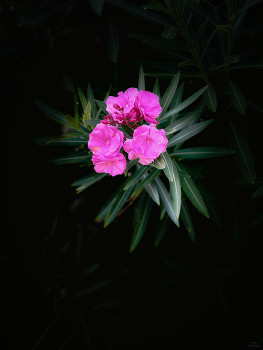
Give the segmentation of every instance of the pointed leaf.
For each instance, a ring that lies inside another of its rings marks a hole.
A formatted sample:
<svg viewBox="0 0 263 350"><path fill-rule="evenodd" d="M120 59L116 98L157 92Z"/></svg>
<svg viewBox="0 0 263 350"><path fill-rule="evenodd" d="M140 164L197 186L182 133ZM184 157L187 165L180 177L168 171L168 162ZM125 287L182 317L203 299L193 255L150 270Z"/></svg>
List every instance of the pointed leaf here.
<svg viewBox="0 0 263 350"><path fill-rule="evenodd" d="M91 118L96 118L97 110L97 109L93 93L92 89L90 85L91 84L88 84L87 93L87 101L91 103Z"/></svg>
<svg viewBox="0 0 263 350"><path fill-rule="evenodd" d="M137 220L136 226L133 234L132 239L130 250L130 252L134 251L138 244L140 242L145 231L148 223L152 207L152 202L151 198L147 197L145 204L142 211L138 214L140 214Z"/></svg>
<svg viewBox="0 0 263 350"><path fill-rule="evenodd" d="M96 100L95 98L95 101L101 110L102 112L106 113L106 106L107 108L106 103L105 101Z"/></svg>
<svg viewBox="0 0 263 350"><path fill-rule="evenodd" d="M88 125L86 124L91 125L88 123L91 118L91 105L90 101L88 101L86 109L84 111L82 120L83 120L84 125Z"/></svg>
<svg viewBox="0 0 263 350"><path fill-rule="evenodd" d="M153 93L156 94L160 99L160 89L159 82L158 78L157 78L154 85L153 89Z"/></svg>
<svg viewBox="0 0 263 350"><path fill-rule="evenodd" d="M166 209L167 213L173 222L179 227L179 223L176 215L171 197L167 190L162 182L159 177L156 177L155 180L156 185L161 198L163 204Z"/></svg>
<svg viewBox="0 0 263 350"><path fill-rule="evenodd" d="M263 185L259 187L258 188L254 193L253 193L251 197L254 198L262 198L263 196Z"/></svg>
<svg viewBox="0 0 263 350"><path fill-rule="evenodd" d="M178 119L174 122L172 123L164 129L166 135L170 135L176 132L181 130L181 129L185 128L190 125L192 121L196 119L196 114L192 112L190 113L189 113L183 117Z"/></svg>
<svg viewBox="0 0 263 350"><path fill-rule="evenodd" d="M80 88L78 87L77 89L80 101L82 106L83 112L83 114L86 109L87 105L87 103L88 103L86 98L84 94Z"/></svg>
<svg viewBox="0 0 263 350"><path fill-rule="evenodd" d="M174 209L177 219L179 219L180 212L181 208L181 186L180 179L176 164L174 160L172 160L173 172L173 180L174 181L170 182L170 191L174 207Z"/></svg>
<svg viewBox="0 0 263 350"><path fill-rule="evenodd" d="M208 218L209 218L208 210L207 209L203 199L200 192L196 186L190 175L186 176L181 176L181 180L180 178L182 189L183 187L184 192L189 199L199 212Z"/></svg>
<svg viewBox="0 0 263 350"><path fill-rule="evenodd" d="M162 221L161 219L159 222L155 236L155 239L154 243L155 247L159 246L162 241L163 241L164 237L168 231L171 223L171 221L168 215L165 215L165 216Z"/></svg>
<svg viewBox="0 0 263 350"><path fill-rule="evenodd" d="M125 185L124 190L126 190L132 186L134 186L138 181L142 179L143 175L146 174L149 169L147 166L141 166L137 171L133 173L133 174L128 180Z"/></svg>
<svg viewBox="0 0 263 350"><path fill-rule="evenodd" d="M233 104L236 109L241 115L245 115L246 111L246 101L244 96L241 90L240 89L233 81L229 80L227 83L227 86L229 94Z"/></svg>
<svg viewBox="0 0 263 350"><path fill-rule="evenodd" d="M162 152L161 156L165 163L165 168L163 169L165 174L169 181L173 181L174 178L173 173L173 167L172 158L171 160L170 156L167 151L163 153Z"/></svg>
<svg viewBox="0 0 263 350"><path fill-rule="evenodd" d="M153 181L155 177L159 175L160 170L156 168L157 169L153 169L149 174L144 175L144 177L138 185L134 190L131 196L133 197L134 196L140 191L145 187L143 186L145 186ZM160 204L158 203L157 203L158 205Z"/></svg>
<svg viewBox="0 0 263 350"><path fill-rule="evenodd" d="M78 133L69 133L55 137L46 137L38 138L37 137L36 142L41 145L56 145L75 146L79 146L87 143L88 142L88 138L86 138L80 134Z"/></svg>
<svg viewBox="0 0 263 350"><path fill-rule="evenodd" d="M210 82L208 86L208 87L204 94L205 101L207 106L211 111L216 112L217 108L217 97L213 86Z"/></svg>
<svg viewBox="0 0 263 350"><path fill-rule="evenodd" d="M147 184L144 187L144 188L148 194L152 199L153 201L157 203L157 205L161 205L160 204L159 194L157 189L154 183L152 182Z"/></svg>
<svg viewBox="0 0 263 350"><path fill-rule="evenodd" d="M71 153L67 155L51 159L52 162L58 164L69 164L80 163L90 161L92 156L91 156L90 152L74 152L76 153Z"/></svg>
<svg viewBox="0 0 263 350"><path fill-rule="evenodd" d="M175 107L171 109L159 117L159 123L161 120L165 120L176 113L186 108L187 107L199 98L204 92L207 88L207 85L196 92L181 103Z"/></svg>
<svg viewBox="0 0 263 350"><path fill-rule="evenodd" d="M162 115L165 113L169 106L176 92L180 77L180 72L178 72L173 78L166 90L161 100L162 111L160 116L159 119L160 120Z"/></svg>
<svg viewBox="0 0 263 350"><path fill-rule="evenodd" d="M138 84L138 88L139 92L141 90L145 90L145 83L144 72L142 66L140 66L139 75Z"/></svg>
<svg viewBox="0 0 263 350"><path fill-rule="evenodd" d="M150 162L150 166L154 167L158 169L164 169L166 165L161 155L151 163Z"/></svg>
<svg viewBox="0 0 263 350"><path fill-rule="evenodd" d="M59 123L68 127L70 127L70 125L66 120L66 115L59 111L53 108L38 100L35 100L34 102L43 113L49 118Z"/></svg>
<svg viewBox="0 0 263 350"><path fill-rule="evenodd" d="M89 0L90 6L96 15L100 16L102 12L104 3L104 0Z"/></svg>
<svg viewBox="0 0 263 350"><path fill-rule="evenodd" d="M82 121L86 124L85 125L93 126L91 127L95 127L102 121L99 119L86 119L84 122L84 120ZM90 105L90 102L87 104Z"/></svg>
<svg viewBox="0 0 263 350"><path fill-rule="evenodd" d="M126 201L129 197L131 193L132 189L132 187L131 186L128 190L124 191L122 187L115 198L114 204L113 205L110 209L105 219L104 227L106 227L115 219L117 215L123 207L124 206Z"/></svg>
<svg viewBox="0 0 263 350"><path fill-rule="evenodd" d="M233 148L235 152L234 156L237 164L239 167L241 171L244 176L249 182L254 183L255 179L255 166L254 161L248 142L238 128L233 125L230 121L231 131L232 131L231 136L231 141L233 145Z"/></svg>
<svg viewBox="0 0 263 350"><path fill-rule="evenodd" d="M208 125L210 125L213 120L213 119L205 121L204 121L190 126L182 130L168 141L168 146L166 147L171 147L177 144L182 143L192 137L204 130Z"/></svg>
<svg viewBox="0 0 263 350"><path fill-rule="evenodd" d="M183 202L182 200L181 211L181 218L183 223L189 234L189 236L193 243L194 241L195 243L195 231L191 215L185 200Z"/></svg>
<svg viewBox="0 0 263 350"><path fill-rule="evenodd" d="M187 159L199 159L214 158L229 155L233 155L234 151L229 149L217 147L195 147L191 148L187 148L178 150L172 153L174 155L180 158Z"/></svg>
<svg viewBox="0 0 263 350"><path fill-rule="evenodd" d="M81 192L90 186L94 184L102 179L109 174L103 173L101 174L94 172L90 174L86 176L85 176L75 182L70 186L77 187L76 192L79 193Z"/></svg>

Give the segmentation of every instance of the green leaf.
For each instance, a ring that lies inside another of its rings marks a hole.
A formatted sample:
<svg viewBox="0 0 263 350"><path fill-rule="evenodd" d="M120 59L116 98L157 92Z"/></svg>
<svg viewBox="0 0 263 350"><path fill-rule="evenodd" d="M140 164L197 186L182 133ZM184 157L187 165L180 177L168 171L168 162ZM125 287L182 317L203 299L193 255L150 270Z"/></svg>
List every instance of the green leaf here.
<svg viewBox="0 0 263 350"><path fill-rule="evenodd" d="M103 280L96 283L95 283L84 289L82 289L75 293L75 294L71 297L76 298L88 295L94 293L95 293L100 290L104 288L110 284L110 281L108 280Z"/></svg>
<svg viewBox="0 0 263 350"><path fill-rule="evenodd" d="M174 27L169 25L165 25L164 32L163 30L162 37L165 39L174 39L176 36L177 29Z"/></svg>
<svg viewBox="0 0 263 350"><path fill-rule="evenodd" d="M180 77L180 70L173 78L166 90L161 100L162 111L160 116L159 119L160 121L163 114L164 114L170 105L171 102L176 92Z"/></svg>
<svg viewBox="0 0 263 350"><path fill-rule="evenodd" d="M89 2L90 6L96 15L100 16L102 12L104 3L104 0L89 0Z"/></svg>
<svg viewBox="0 0 263 350"><path fill-rule="evenodd" d="M108 55L110 59L113 63L117 63L119 50L119 35L116 24L114 22L109 16L108 18L108 34L107 49Z"/></svg>
<svg viewBox="0 0 263 350"><path fill-rule="evenodd" d="M165 215L165 216L162 221L161 219L159 222L155 236L155 238L154 243L155 247L159 246L162 241L163 241L164 237L168 231L171 223L171 221L168 215Z"/></svg>
<svg viewBox="0 0 263 350"><path fill-rule="evenodd" d="M162 201L164 206L166 209L167 213L173 222L179 227L179 223L176 215L171 197L167 190L162 182L159 177L156 177L155 180L156 185Z"/></svg>
<svg viewBox="0 0 263 350"><path fill-rule="evenodd" d="M127 176L127 175L129 171L133 166L137 164L138 160L138 158L136 159L130 160L127 165L126 168L124 175Z"/></svg>
<svg viewBox="0 0 263 350"><path fill-rule="evenodd" d="M91 125L88 123L91 118L91 105L90 101L88 101L87 106L83 114L83 118L82 118L84 125Z"/></svg>
<svg viewBox="0 0 263 350"><path fill-rule="evenodd" d="M157 78L154 85L153 89L153 93L156 94L160 99L160 89L159 82L158 78Z"/></svg>
<svg viewBox="0 0 263 350"><path fill-rule="evenodd" d="M79 98L82 106L83 113L84 113L87 107L87 103L88 103L86 98L84 94L80 88L78 87L77 89Z"/></svg>
<svg viewBox="0 0 263 350"><path fill-rule="evenodd" d="M98 214L95 219L96 222L100 222L104 220L109 211L112 207L114 204L116 198L120 190L123 190L123 185L122 183L121 187L116 190L109 198L104 204L101 208Z"/></svg>
<svg viewBox="0 0 263 350"><path fill-rule="evenodd" d="M164 169L165 167L166 166L164 161L161 155L156 159L155 158L154 162L150 163L150 166L154 167L158 169Z"/></svg>
<svg viewBox="0 0 263 350"><path fill-rule="evenodd" d="M147 166L141 166L128 180L125 185L124 190L126 190L132 186L133 186L142 178L144 174L146 174L149 169Z"/></svg>
<svg viewBox="0 0 263 350"><path fill-rule="evenodd" d="M123 207L126 201L129 197L131 193L132 189L132 187L131 186L128 190L124 191L122 187L116 196L115 199L113 206L110 209L105 219L104 225L104 229L105 228L115 219L117 215Z"/></svg>
<svg viewBox="0 0 263 350"><path fill-rule="evenodd" d="M166 147L171 147L177 144L182 143L187 140L204 130L208 125L210 125L213 120L213 119L205 121L204 121L190 126L182 130L168 141L168 146Z"/></svg>
<svg viewBox="0 0 263 350"><path fill-rule="evenodd" d="M145 90L145 83L144 72L142 66L140 66L139 75L138 84L138 88L139 92L141 90Z"/></svg>
<svg viewBox="0 0 263 350"><path fill-rule="evenodd" d="M157 205L161 205L160 204L159 194L157 189L155 185L153 184L155 183L149 183L144 186L144 188L145 190L152 199L153 201L157 203Z"/></svg>
<svg viewBox="0 0 263 350"><path fill-rule="evenodd" d="M173 181L174 178L173 173L173 167L172 158L171 160L170 156L167 151L163 153L162 152L161 156L165 163L165 168L163 169L165 174L169 181Z"/></svg>
<svg viewBox="0 0 263 350"><path fill-rule="evenodd" d="M57 122L70 128L70 124L66 121L66 115L59 111L53 108L38 100L35 100L34 102L43 113L49 118Z"/></svg>
<svg viewBox="0 0 263 350"><path fill-rule="evenodd" d="M85 121L85 125L89 125L90 126L95 127L102 121L99 119L86 119ZM90 105L90 102L87 104ZM83 121L84 123L84 120Z"/></svg>
<svg viewBox="0 0 263 350"><path fill-rule="evenodd" d="M79 125L78 121L74 118L68 114L66 116L66 120L69 124L70 126L69 128L77 131L81 131Z"/></svg>
<svg viewBox="0 0 263 350"><path fill-rule="evenodd" d="M130 249L130 252L134 251L138 244L140 242L145 231L148 223L152 207L152 201L150 197L147 197L147 198L142 211L139 214L135 228L132 238Z"/></svg>
<svg viewBox="0 0 263 350"><path fill-rule="evenodd" d="M181 176L181 180L180 178L182 189L183 187L184 192L191 202L196 208L199 212L208 218L209 218L208 210L207 209L203 199L200 192L196 186L190 175L186 176ZM185 172L185 169L182 170Z"/></svg>
<svg viewBox="0 0 263 350"><path fill-rule="evenodd" d="M176 164L174 160L172 160L173 171L172 172L173 177L173 181L170 182L170 191L174 207L174 209L177 219L179 219L180 212L181 208L181 186L180 179Z"/></svg>
<svg viewBox="0 0 263 350"><path fill-rule="evenodd" d="M97 109L93 93L92 89L90 85L91 84L88 84L87 93L87 101L91 103L91 118L96 118L97 110Z"/></svg>
<svg viewBox="0 0 263 350"><path fill-rule="evenodd" d="M88 138L86 138L78 133L68 133L66 134L55 137L46 137L38 138L37 137L36 142L41 145L52 145L79 146L85 144L87 144L88 140Z"/></svg>
<svg viewBox="0 0 263 350"><path fill-rule="evenodd" d="M237 164L241 171L244 176L249 182L254 183L256 175L255 172L255 166L254 161L248 142L238 128L233 125L231 121L230 120L231 132L231 140L233 147L233 149L235 152L234 156Z"/></svg>
<svg viewBox="0 0 263 350"><path fill-rule="evenodd" d="M76 181L72 184L73 187L77 187L76 190L76 191L78 194L89 187L102 179L109 174L104 173L100 174L95 172L90 173L92 174L87 175Z"/></svg>
<svg viewBox="0 0 263 350"><path fill-rule="evenodd" d="M199 98L204 92L207 88L207 86L206 86L202 88L189 97L178 105L171 109L165 113L160 117L159 118L159 123L161 120L165 120L171 116L186 108L187 107Z"/></svg>
<svg viewBox="0 0 263 350"><path fill-rule="evenodd" d="M213 86L210 82L208 86L208 87L204 94L204 98L207 106L211 111L216 112L217 108L217 97Z"/></svg>
<svg viewBox="0 0 263 350"><path fill-rule="evenodd" d="M75 91L75 88L71 78L67 75L64 75L63 73L62 77L62 81L64 86L66 90L72 93L76 92Z"/></svg>
<svg viewBox="0 0 263 350"><path fill-rule="evenodd" d="M134 131L130 126L126 125L121 125L122 128L125 133L130 136L133 136L133 133Z"/></svg>
<svg viewBox="0 0 263 350"><path fill-rule="evenodd" d="M263 196L263 185L259 187L258 186L257 190L253 193L251 197L254 198L262 198Z"/></svg>
<svg viewBox="0 0 263 350"><path fill-rule="evenodd" d="M195 231L191 215L185 200L183 202L182 200L181 210L181 214L180 216L184 225L187 230L189 234L190 240L191 238L192 242L195 242Z"/></svg>
<svg viewBox="0 0 263 350"><path fill-rule="evenodd" d="M67 155L51 159L52 162L58 164L69 164L80 163L90 161L92 156L91 156L90 152L74 152L76 153L71 153Z"/></svg>
<svg viewBox="0 0 263 350"><path fill-rule="evenodd" d="M192 121L196 119L196 114L192 112L191 113L187 113L184 117L180 118L174 122L172 123L164 129L166 135L170 135L190 125Z"/></svg>
<svg viewBox="0 0 263 350"><path fill-rule="evenodd" d="M107 108L106 103L105 101L96 100L95 98L95 101L101 110L102 112L106 113L106 106Z"/></svg>
<svg viewBox="0 0 263 350"><path fill-rule="evenodd" d="M178 150L172 153L174 155L177 157L184 159L199 159L214 158L229 155L233 155L234 151L233 150L217 147L196 147L192 148L187 148Z"/></svg>
<svg viewBox="0 0 263 350"><path fill-rule="evenodd" d="M230 97L235 108L241 115L245 115L246 111L246 101L244 96L241 90L240 89L233 81L229 80L228 82L227 80L227 87Z"/></svg>
<svg viewBox="0 0 263 350"><path fill-rule="evenodd" d="M160 170L156 168L157 169L153 169L150 173L145 175L145 176L134 190L131 196L133 197L134 196L146 186L146 185L151 183L154 179L159 174ZM157 203L158 205L161 203Z"/></svg>

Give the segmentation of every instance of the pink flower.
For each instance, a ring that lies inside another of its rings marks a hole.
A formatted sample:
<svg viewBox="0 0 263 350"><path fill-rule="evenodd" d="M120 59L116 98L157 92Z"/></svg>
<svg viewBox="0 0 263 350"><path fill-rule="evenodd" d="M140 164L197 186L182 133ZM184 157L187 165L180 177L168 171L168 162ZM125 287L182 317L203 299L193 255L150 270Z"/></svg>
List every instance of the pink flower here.
<svg viewBox="0 0 263 350"><path fill-rule="evenodd" d="M144 117L144 118L148 123L152 123L157 124L156 118L158 117L162 110L162 109L159 102L159 97L155 94L151 92L142 90L140 90L137 95L134 104L135 108L138 110L140 115Z"/></svg>
<svg viewBox="0 0 263 350"><path fill-rule="evenodd" d="M88 146L92 153L101 154L106 156L118 153L123 145L124 133L117 129L117 127L101 123L96 126L92 132L89 137Z"/></svg>
<svg viewBox="0 0 263 350"><path fill-rule="evenodd" d="M119 92L117 97L111 96L110 95L106 101L107 108L105 109L110 113L114 120L119 121L117 122L121 123L130 115L131 115L133 119L137 113L137 112L134 108L134 102L138 92L137 88L130 88L123 92Z"/></svg>
<svg viewBox="0 0 263 350"><path fill-rule="evenodd" d="M99 154L94 154L92 158L92 161L95 166L94 169L97 173L108 173L112 176L114 176L122 174L125 172L127 161L126 163L126 159L124 155L120 153L118 153L118 154L106 156Z"/></svg>
<svg viewBox="0 0 263 350"><path fill-rule="evenodd" d="M133 135L133 139L129 139L125 141L123 145L123 149L128 153L129 160L139 158L139 163L146 165L150 164L154 159L158 158L158 156L166 150L168 141L166 137L163 129L157 130L154 124L148 125L143 125L139 127L135 130Z"/></svg>

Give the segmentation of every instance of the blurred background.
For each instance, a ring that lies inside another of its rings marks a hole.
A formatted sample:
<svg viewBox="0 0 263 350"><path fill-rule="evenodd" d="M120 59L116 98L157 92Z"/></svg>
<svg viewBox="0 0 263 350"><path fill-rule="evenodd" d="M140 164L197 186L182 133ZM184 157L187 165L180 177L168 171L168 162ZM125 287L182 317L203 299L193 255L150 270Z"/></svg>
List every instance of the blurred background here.
<svg viewBox="0 0 263 350"><path fill-rule="evenodd" d="M222 37L222 42L210 38L211 54L204 63L207 81L197 68L182 63L181 55L187 55L186 39L179 30L175 33L172 20L162 6L181 8L183 2L175 1L124 2L120 1L40 0L13 1L0 2L1 115L4 155L2 190L4 194L4 207L1 234L0 263L2 282L0 347L4 350L15 349L19 346L29 349L150 349L154 344L163 349L189 349L194 347L246 349L253 347L260 348L262 343L262 247L261 243L262 227L262 137L259 125L262 118L262 1L222 1L218 2L190 1L190 18L194 23L192 31L216 20L218 24L216 30ZM178 69L185 84L186 96L212 81L217 98L217 109L207 108L205 113L216 120L196 141L198 145L227 146L231 140L229 120L235 124L244 136L253 170L253 181L248 181L239 163L228 156L204 161L203 181L216 199L216 211L211 221L203 217L191 207L196 236L194 244L185 229L171 226L159 246L155 247L153 238L159 221L158 212L150 218L150 224L141 242L133 253L128 253L133 229L133 218L130 210L125 211L114 223L105 229L94 219L107 198L121 182L120 178L107 178L77 195L71 184L87 172L75 164L57 165L49 160L66 152L63 146L43 146L36 143L34 138L61 134L61 126L46 118L37 107L34 101L39 100L65 113L73 113L71 83L85 90L91 84L95 98L102 100L111 86L111 95L137 85L140 64L144 67L147 91L152 89L157 76L163 92ZM223 74L220 65L226 64L220 56L230 37L236 39L231 48L228 65L235 65L229 77ZM237 102L225 85L230 77L238 87L235 91L242 95L241 107ZM209 26L206 31L209 40L210 30Z"/></svg>

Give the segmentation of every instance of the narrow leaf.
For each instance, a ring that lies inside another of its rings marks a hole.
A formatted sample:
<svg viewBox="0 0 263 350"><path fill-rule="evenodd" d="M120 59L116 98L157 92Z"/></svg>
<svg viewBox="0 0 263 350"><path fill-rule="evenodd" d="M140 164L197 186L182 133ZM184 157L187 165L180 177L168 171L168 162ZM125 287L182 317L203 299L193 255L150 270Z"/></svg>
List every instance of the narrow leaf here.
<svg viewBox="0 0 263 350"><path fill-rule="evenodd" d="M171 221L168 215L165 215L165 216L162 221L161 219L159 222L155 236L155 238L154 243L155 247L159 246L162 241L163 241L164 237L168 231L171 223Z"/></svg>
<svg viewBox="0 0 263 350"><path fill-rule="evenodd" d="M97 109L93 93L92 89L90 85L91 84L88 84L87 93L87 101L91 103L91 118L96 118L97 110Z"/></svg>
<svg viewBox="0 0 263 350"><path fill-rule="evenodd" d="M86 176L85 176L80 179L76 181L72 184L73 187L77 187L76 192L79 193L99 181L107 175L106 173L99 174L99 173L94 172L90 174Z"/></svg>
<svg viewBox="0 0 263 350"><path fill-rule="evenodd" d="M195 101L202 95L207 88L207 85L196 92L185 100L175 107L171 109L159 117L159 123L161 120L165 120L176 113L184 109L194 102Z"/></svg>
<svg viewBox="0 0 263 350"><path fill-rule="evenodd" d="M154 167L158 169L164 169L166 165L161 155L156 159L155 158L154 162L150 163L150 166Z"/></svg>
<svg viewBox="0 0 263 350"><path fill-rule="evenodd" d="M104 3L104 0L89 0L90 6L96 15L100 16L102 12Z"/></svg>
<svg viewBox="0 0 263 350"><path fill-rule="evenodd" d="M157 78L154 85L153 89L153 93L156 94L160 99L160 89L159 82L158 78Z"/></svg>
<svg viewBox="0 0 263 350"><path fill-rule="evenodd" d="M160 116L159 119L160 121L162 116L165 113L169 106L174 96L177 89L178 84L180 77L180 72L178 72L173 78L166 90L161 100L162 111Z"/></svg>
<svg viewBox="0 0 263 350"><path fill-rule="evenodd" d="M173 171L172 173L173 177L173 181L171 182L170 183L170 191L174 207L174 209L177 219L179 218L181 207L181 186L180 179L176 164L174 160L172 160Z"/></svg>
<svg viewBox="0 0 263 350"><path fill-rule="evenodd" d="M34 102L43 113L49 118L59 123L68 127L70 127L70 125L66 120L66 115L59 111L53 108L38 100L35 100Z"/></svg>
<svg viewBox="0 0 263 350"><path fill-rule="evenodd" d="M258 188L254 193L253 193L251 197L254 198L262 198L263 196L263 185L259 187Z"/></svg>
<svg viewBox="0 0 263 350"><path fill-rule="evenodd" d="M95 101L101 110L102 112L106 113L106 105L105 101L96 100L95 98Z"/></svg>
<svg viewBox="0 0 263 350"><path fill-rule="evenodd" d="M254 161L248 142L238 128L233 125L231 121L230 120L231 132L231 141L235 152L234 156L237 164L241 171L244 176L249 182L254 183L255 179L255 166Z"/></svg>
<svg viewBox="0 0 263 350"><path fill-rule="evenodd" d="M153 201L157 203L157 205L161 205L160 204L159 194L157 189L155 185L153 184L155 183L149 183L145 185L144 188L149 195L152 199Z"/></svg>
<svg viewBox="0 0 263 350"><path fill-rule="evenodd" d="M189 159L199 159L214 158L229 155L233 155L234 151L233 150L217 147L195 147L193 148L187 148L178 150L172 153L174 155L178 157L178 158Z"/></svg>
<svg viewBox="0 0 263 350"><path fill-rule="evenodd" d="M204 121L190 126L182 130L176 135L168 141L168 146L166 147L171 147L175 145L183 142L189 139L202 131L209 125L210 125L213 120L213 119L205 121Z"/></svg>
<svg viewBox="0 0 263 350"><path fill-rule="evenodd" d="M86 162L91 160L91 156L90 152L74 152L76 153L71 153L68 155L58 157L51 159L52 162L58 164L70 164Z"/></svg>
<svg viewBox="0 0 263 350"><path fill-rule="evenodd" d="M87 143L88 142L88 138L86 138L78 133L69 133L55 137L48 137L36 138L35 142L41 145L56 145L75 146L79 146Z"/></svg>
<svg viewBox="0 0 263 350"><path fill-rule="evenodd" d="M190 125L193 120L196 119L196 114L192 112L190 113L189 113L183 117L178 119L174 122L164 129L166 135L170 135Z"/></svg>
<svg viewBox="0 0 263 350"><path fill-rule="evenodd" d="M193 243L194 241L195 243L195 231L191 215L185 200L183 202L182 200L181 211L181 218L183 223L189 234L189 236Z"/></svg>
<svg viewBox="0 0 263 350"><path fill-rule="evenodd" d="M142 179L143 175L146 174L149 169L147 166L141 166L128 180L125 185L124 190L126 190L132 186L134 186L138 181Z"/></svg>
<svg viewBox="0 0 263 350"><path fill-rule="evenodd" d="M145 175L143 179L138 185L134 190L131 196L133 197L134 196L140 191L144 188L144 186L152 182L154 179L159 174L160 170L156 168L157 169L153 169L149 174Z"/></svg>
<svg viewBox="0 0 263 350"><path fill-rule="evenodd" d="M233 81L229 80L227 83L227 86L229 94L233 104L236 109L241 115L245 115L246 111L246 101L244 96L241 90L240 89Z"/></svg>
<svg viewBox="0 0 263 350"><path fill-rule="evenodd" d="M86 124L91 125L87 122L91 119L91 105L90 100L87 104L87 106L83 114L83 118L82 118L84 125L88 125Z"/></svg>
<svg viewBox="0 0 263 350"><path fill-rule="evenodd" d="M82 106L83 112L83 114L86 109L87 105L87 103L88 103L86 98L84 94L80 88L78 87L77 89L80 101Z"/></svg>
<svg viewBox="0 0 263 350"><path fill-rule="evenodd" d="M85 122L86 125L90 125L90 126L94 127L100 123L102 121L99 119L86 119ZM84 120L83 121L84 123Z"/></svg>
<svg viewBox="0 0 263 350"><path fill-rule="evenodd" d="M179 227L179 223L174 209L172 200L170 195L162 182L159 177L156 177L155 180L156 185L162 201L164 206L166 209L167 213L173 222Z"/></svg>
<svg viewBox="0 0 263 350"><path fill-rule="evenodd" d="M140 66L139 75L138 84L138 88L139 92L141 90L145 90L145 83L144 72L142 66Z"/></svg>
<svg viewBox="0 0 263 350"><path fill-rule="evenodd" d="M149 196L146 200L143 210L141 212L139 217L138 218L135 229L133 234L131 243L130 252L134 251L138 244L140 242L145 231L148 223L151 210L152 206L152 201L150 197Z"/></svg>
<svg viewBox="0 0 263 350"><path fill-rule="evenodd" d="M173 171L173 164L172 160L169 155L167 151L163 153L162 152L161 156L165 163L165 168L163 169L165 174L169 181L173 181L174 180Z"/></svg>
<svg viewBox="0 0 263 350"><path fill-rule="evenodd" d="M207 106L211 111L216 112L217 108L217 97L213 86L210 82L208 86L208 87L204 94L205 101Z"/></svg>

